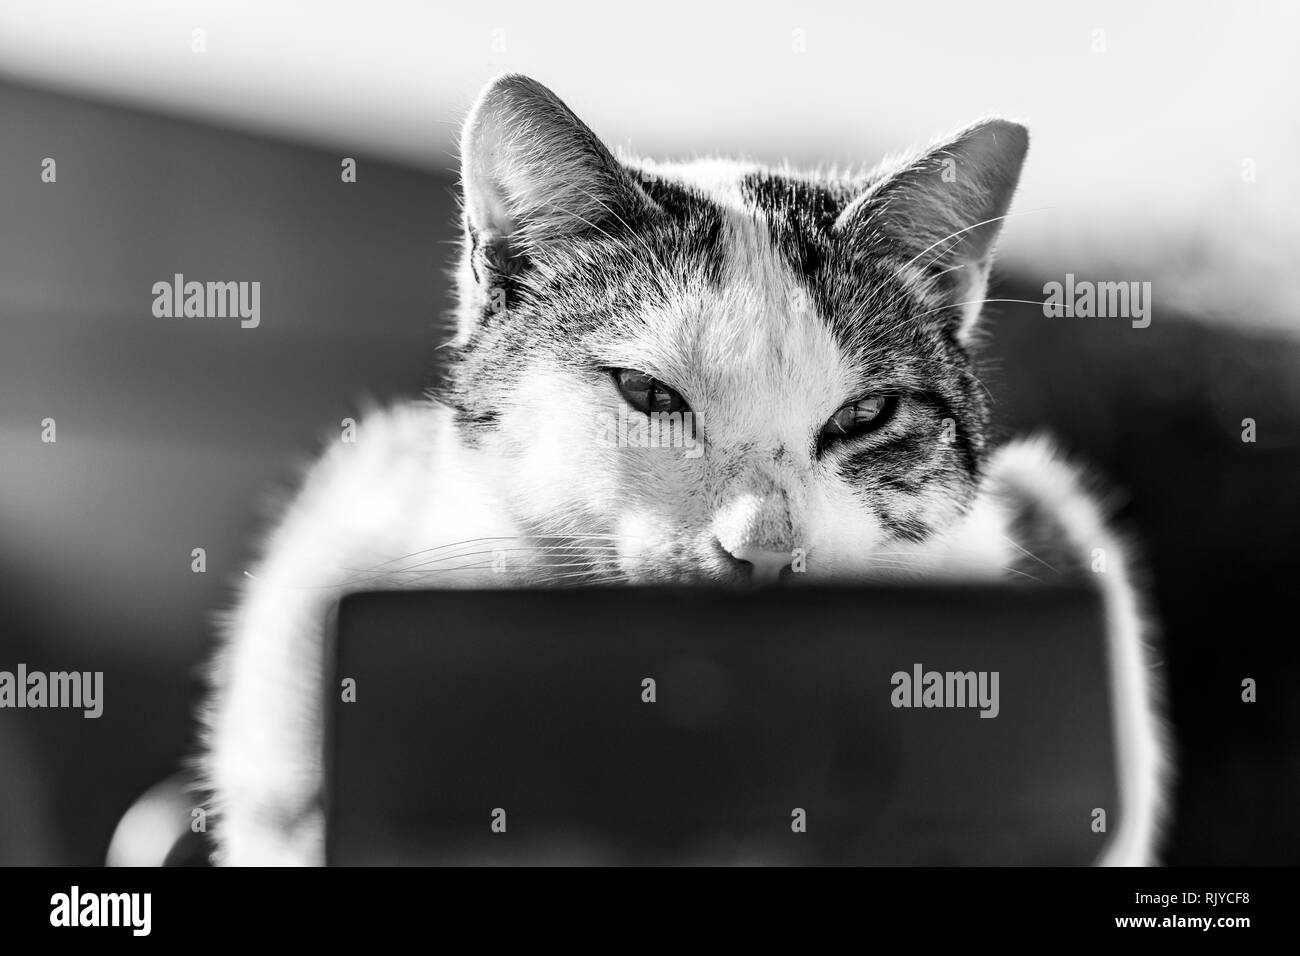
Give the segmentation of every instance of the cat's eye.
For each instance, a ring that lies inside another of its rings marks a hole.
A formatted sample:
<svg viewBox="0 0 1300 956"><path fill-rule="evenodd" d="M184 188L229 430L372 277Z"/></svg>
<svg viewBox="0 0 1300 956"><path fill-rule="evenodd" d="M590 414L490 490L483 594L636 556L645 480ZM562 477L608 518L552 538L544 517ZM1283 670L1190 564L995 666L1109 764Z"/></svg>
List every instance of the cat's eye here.
<svg viewBox="0 0 1300 956"><path fill-rule="evenodd" d="M612 374L616 385L622 395L632 407L645 414L681 412L689 411L689 406L679 393L656 379L642 372L629 369L613 369Z"/></svg>
<svg viewBox="0 0 1300 956"><path fill-rule="evenodd" d="M856 400L839 408L823 427L819 441L823 446L870 433L886 424L893 415L898 403L896 396L873 394Z"/></svg>

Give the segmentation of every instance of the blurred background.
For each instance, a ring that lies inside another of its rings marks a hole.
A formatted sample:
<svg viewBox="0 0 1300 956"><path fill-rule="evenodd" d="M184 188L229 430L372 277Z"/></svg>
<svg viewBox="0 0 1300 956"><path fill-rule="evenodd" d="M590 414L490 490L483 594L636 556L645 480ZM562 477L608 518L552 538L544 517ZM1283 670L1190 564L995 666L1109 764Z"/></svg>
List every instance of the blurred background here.
<svg viewBox="0 0 1300 956"><path fill-rule="evenodd" d="M189 752L200 667L212 646L212 620L246 566L268 501L287 490L324 435L367 400L415 395L437 377L456 224L455 142L459 124L481 84L501 70L528 72L550 86L614 147L659 157L739 153L763 161L870 163L991 113L1022 119L1034 135L1022 189L1004 233L996 297L1042 301L1044 283L1066 276L1153 283L1151 327L1110 319L1045 319L1039 306L1007 303L989 308L984 364L1003 434L1046 429L1107 483L1120 525L1139 544L1164 638L1164 674L1181 765L1166 858L1170 863L1300 864L1300 666L1289 599L1300 562L1300 288L1293 276L1300 244L1295 158L1300 148L1299 7L1282 3L962 4L661 3L633 14L574 3L171 3L8 0L0 9L0 627L0 669L104 670L106 712L0 711L0 863L101 863L114 825L130 802ZM152 285L175 275L262 282L261 321L155 318ZM1240 702L1242 678L1259 681L1259 703ZM342 158L357 159L356 183L341 182ZM41 442L43 419L56 419L57 443ZM206 549L206 573L191 571L193 548ZM1257 441L1242 442L1244 418L1256 420Z"/></svg>

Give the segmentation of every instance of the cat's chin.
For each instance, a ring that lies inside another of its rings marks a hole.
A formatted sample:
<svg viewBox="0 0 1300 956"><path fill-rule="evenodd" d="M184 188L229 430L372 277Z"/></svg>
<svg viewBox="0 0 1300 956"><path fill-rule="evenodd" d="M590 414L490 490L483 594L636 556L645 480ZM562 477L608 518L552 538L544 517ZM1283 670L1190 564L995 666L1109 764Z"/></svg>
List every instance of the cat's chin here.
<svg viewBox="0 0 1300 956"><path fill-rule="evenodd" d="M757 578L748 572L732 568L662 568L640 569L628 572L619 579L622 583L633 586L672 586L728 588L744 589L762 586L783 587L798 587L824 585L845 585L906 580L905 576L875 572L848 572L834 575L797 572L788 567L779 573Z"/></svg>
<svg viewBox="0 0 1300 956"><path fill-rule="evenodd" d="M639 570L626 574L622 579L623 583L632 586L674 586L697 587L740 587L748 583L740 574L723 570L711 571L699 569L686 569L657 568Z"/></svg>
<svg viewBox="0 0 1300 956"><path fill-rule="evenodd" d="M679 586L741 588L760 586L796 587L906 584L925 577L925 568L918 562L905 563L900 559L892 559L883 566L879 562L831 567L810 567L807 560L794 560L783 568L760 572L732 559L725 561L703 558L694 562L623 562L619 572L603 583L619 582L635 586Z"/></svg>

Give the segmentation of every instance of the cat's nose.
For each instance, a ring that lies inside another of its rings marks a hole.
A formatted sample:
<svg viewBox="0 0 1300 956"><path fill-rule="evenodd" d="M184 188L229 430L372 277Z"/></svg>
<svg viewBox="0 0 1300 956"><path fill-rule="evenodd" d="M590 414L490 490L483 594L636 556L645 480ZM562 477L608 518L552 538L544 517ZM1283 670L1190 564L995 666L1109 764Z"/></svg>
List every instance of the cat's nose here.
<svg viewBox="0 0 1300 956"><path fill-rule="evenodd" d="M747 571L750 581L759 584L777 583L785 570L791 566L792 556L790 552L770 550L754 547L741 547L731 550L724 547L724 549L739 564L742 570Z"/></svg>
<svg viewBox="0 0 1300 956"><path fill-rule="evenodd" d="M797 537L787 494L771 478L754 479L754 488L736 495L717 511L713 523L713 532L718 549L730 559L736 571L753 583L776 583L792 562L792 547Z"/></svg>

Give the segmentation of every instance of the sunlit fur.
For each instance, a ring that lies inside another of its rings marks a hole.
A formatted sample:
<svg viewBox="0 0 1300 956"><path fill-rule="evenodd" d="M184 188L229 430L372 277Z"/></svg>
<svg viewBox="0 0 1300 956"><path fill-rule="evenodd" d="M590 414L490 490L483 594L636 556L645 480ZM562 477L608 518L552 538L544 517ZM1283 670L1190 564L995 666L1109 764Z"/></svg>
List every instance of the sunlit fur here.
<svg viewBox="0 0 1300 956"><path fill-rule="evenodd" d="M218 815L219 859L230 864L321 861L320 689L323 634L340 593L369 588L620 582L743 582L750 573L734 556L748 546L792 557L786 585L833 580L982 580L1023 584L1080 578L1102 590L1110 624L1125 805L1109 862L1147 863L1154 844L1163 754L1135 595L1123 552L1079 478L1042 440L991 448L986 395L968 354L995 238L1024 156L1024 129L998 120L979 124L924 152L858 176L809 175L721 161L674 164L614 159L551 92L524 77L505 77L489 87L467 122L464 145L465 241L456 272L459 306L447 388L427 400L373 413L361 422L355 443L338 443L314 467L275 531L228 621L205 720L207 749L201 766ZM690 405L704 449L622 447L599 436L626 409L609 369L641 370L677 390ZM818 436L838 407L874 391L898 396L898 412L881 430L859 439L829 446ZM1109 558L1104 573L1093 572L1095 548ZM948 158L959 178L945 189Z"/></svg>

